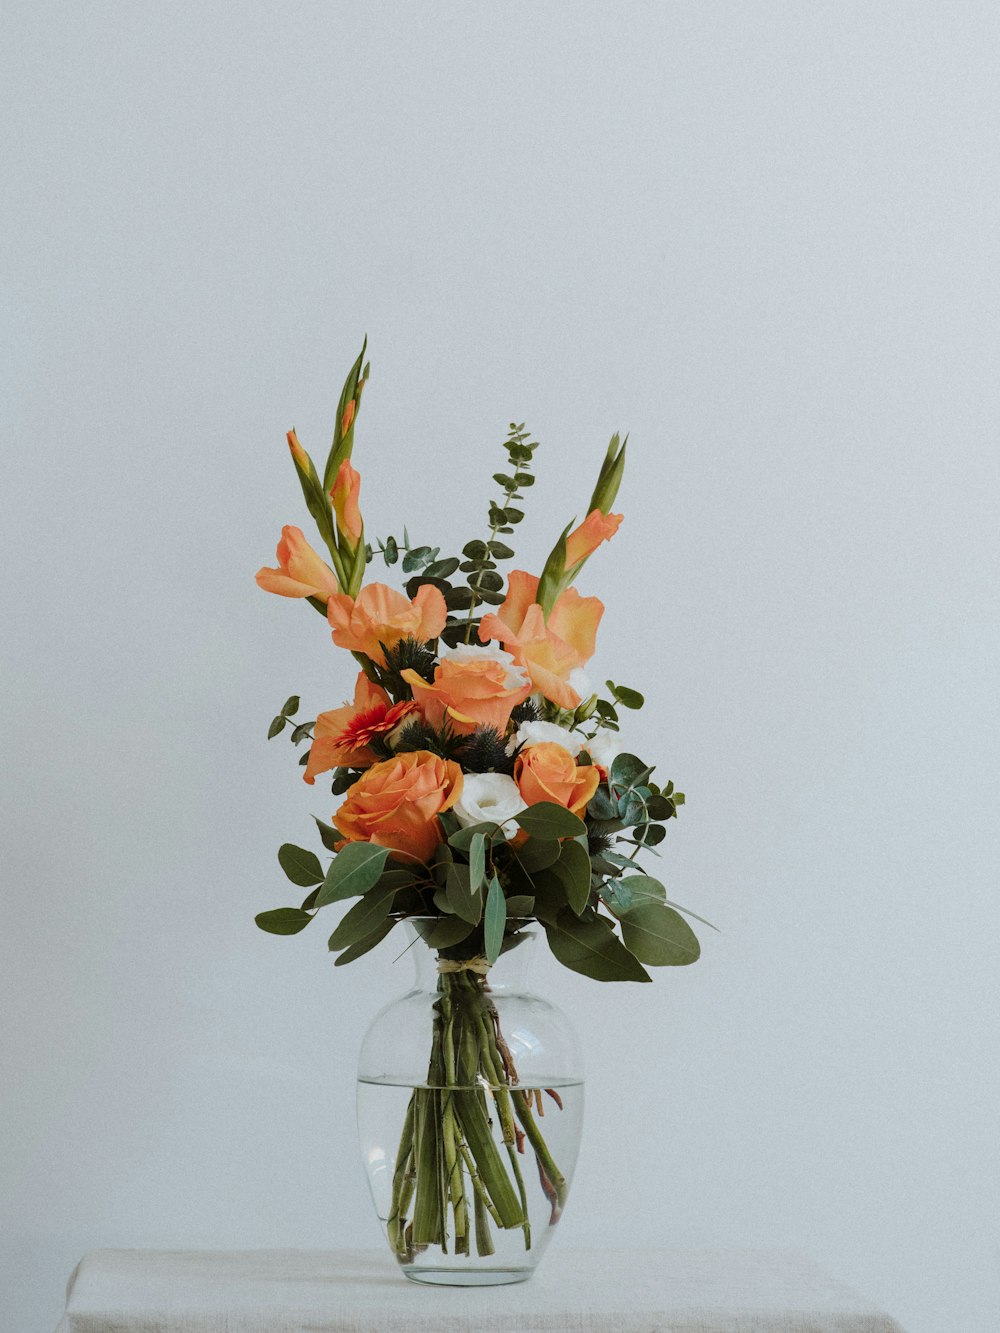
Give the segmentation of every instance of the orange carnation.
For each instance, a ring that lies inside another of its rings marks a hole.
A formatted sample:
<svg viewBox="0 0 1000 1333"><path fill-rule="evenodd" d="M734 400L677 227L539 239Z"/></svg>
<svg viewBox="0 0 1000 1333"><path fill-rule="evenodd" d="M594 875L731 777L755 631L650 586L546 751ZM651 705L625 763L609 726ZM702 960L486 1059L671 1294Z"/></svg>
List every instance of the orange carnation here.
<svg viewBox="0 0 1000 1333"><path fill-rule="evenodd" d="M478 726L493 727L502 735L506 730L512 709L527 698L533 686L524 671L507 665L495 657L471 655L487 653L483 648L465 650L465 656L443 657L435 670L433 685L412 669L403 670L402 677L409 684L426 720L435 728L441 728L446 721L458 734L471 734Z"/></svg>
<svg viewBox="0 0 1000 1333"><path fill-rule="evenodd" d="M444 760L428 751L402 753L372 766L347 792L345 801L334 814L335 825L348 842L366 841L389 848L403 860L428 861L442 838L438 815L452 807L461 795L463 776L458 763Z"/></svg>
<svg viewBox="0 0 1000 1333"><path fill-rule="evenodd" d="M529 806L541 802L551 802L564 806L573 813L582 816L584 809L597 790L600 780L598 767L591 765L578 765L567 749L555 742L545 742L522 749L515 762L514 777L522 797Z"/></svg>
<svg viewBox="0 0 1000 1333"><path fill-rule="evenodd" d="M385 659L381 644L390 647L408 636L423 642L437 638L445 626L447 611L442 593L430 584L422 584L412 602L399 592L383 584L373 583L362 587L356 600L346 594L337 592L329 598L327 609L334 643L349 650L366 654L376 665L385 666Z"/></svg>
<svg viewBox="0 0 1000 1333"><path fill-rule="evenodd" d="M299 528L285 525L276 551L279 568L263 568L256 574L256 582L262 589L287 597L316 597L323 601L340 591L336 576L309 544Z"/></svg>
<svg viewBox="0 0 1000 1333"><path fill-rule="evenodd" d="M406 714L416 709L411 701L393 705L389 695L362 672L357 679L353 704L345 703L342 707L322 713L317 717L313 732L313 742L304 774L304 781L312 785L317 775L339 766L364 767L373 763L376 757L370 746L375 737L391 732Z"/></svg>
<svg viewBox="0 0 1000 1333"><path fill-rule="evenodd" d="M528 672L536 690L563 709L575 709L581 701L580 695L568 685L567 678L573 670L584 665L594 653L597 628L605 608L598 598L581 596L572 586L561 593L546 622L541 606L534 600L540 579L523 571L512 571L509 577L507 598L497 611L482 617L479 634L481 640L498 639Z"/></svg>

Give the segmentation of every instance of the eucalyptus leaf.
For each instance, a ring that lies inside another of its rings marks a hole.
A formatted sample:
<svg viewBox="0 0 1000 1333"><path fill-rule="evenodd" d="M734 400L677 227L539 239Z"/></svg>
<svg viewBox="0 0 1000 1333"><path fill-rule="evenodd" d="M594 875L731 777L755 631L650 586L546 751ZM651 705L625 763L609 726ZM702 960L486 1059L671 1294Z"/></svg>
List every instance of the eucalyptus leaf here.
<svg viewBox="0 0 1000 1333"><path fill-rule="evenodd" d="M618 804L610 795L605 787L601 786L597 790L587 806L587 810L592 819L599 821L609 821L617 818Z"/></svg>
<svg viewBox="0 0 1000 1333"><path fill-rule="evenodd" d="M461 828L449 836L448 843L456 850L469 853L474 839L479 835L486 840L495 840L504 836L501 826L493 822L483 822Z"/></svg>
<svg viewBox="0 0 1000 1333"><path fill-rule="evenodd" d="M280 935L289 935L296 934L307 926L312 919L310 913L304 910L296 908L281 908L263 912L255 916L255 923L261 929L269 933Z"/></svg>
<svg viewBox="0 0 1000 1333"><path fill-rule="evenodd" d="M484 938L486 955L491 965L499 956L502 946L507 914L507 906L498 878L494 875L491 879L487 894L484 912Z"/></svg>
<svg viewBox="0 0 1000 1333"><path fill-rule="evenodd" d="M677 911L662 903L646 901L635 904L620 916L622 934L628 950L643 963L655 966L675 966L693 963L700 956L700 945L689 925Z"/></svg>
<svg viewBox="0 0 1000 1333"><path fill-rule="evenodd" d="M620 787L633 788L641 785L653 770L636 756L628 753L620 753L612 762L609 775L611 783Z"/></svg>
<svg viewBox="0 0 1000 1333"><path fill-rule="evenodd" d="M283 715L279 714L272 719L268 729L267 738L272 739L276 737L285 727L287 720Z"/></svg>
<svg viewBox="0 0 1000 1333"><path fill-rule="evenodd" d="M279 864L286 875L292 882L301 887L309 887L322 881L324 877L323 869L317 856L311 851L286 843L279 848L278 855Z"/></svg>
<svg viewBox="0 0 1000 1333"><path fill-rule="evenodd" d="M515 822L532 837L549 838L574 838L586 833L585 822L563 806L552 802L540 802L529 807L514 817Z"/></svg>
<svg viewBox="0 0 1000 1333"><path fill-rule="evenodd" d="M337 855L328 870L317 903L317 907L363 894L379 881L388 856L388 849L369 843L358 842L347 844Z"/></svg>
<svg viewBox="0 0 1000 1333"><path fill-rule="evenodd" d="M357 943L376 931L389 914L395 891L392 887L382 887L364 895L345 915L329 938L330 951L339 951Z"/></svg>
<svg viewBox="0 0 1000 1333"><path fill-rule="evenodd" d="M589 855L583 846L574 840L568 840L562 844L561 854L558 861L549 872L559 879L562 884L567 902L572 911L578 916L582 913L589 899L591 887L591 863Z"/></svg>
<svg viewBox="0 0 1000 1333"><path fill-rule="evenodd" d="M480 888L485 878L486 858L485 852L486 844L484 836L480 833L474 833L469 846L469 857L470 891L475 892Z"/></svg>
<svg viewBox="0 0 1000 1333"><path fill-rule="evenodd" d="M375 930L346 949L335 959L335 966L339 966L349 964L365 954L378 945L391 931L395 924L395 920L390 919L381 923Z"/></svg>
<svg viewBox="0 0 1000 1333"><path fill-rule="evenodd" d="M460 561L454 557L449 557L441 560L436 560L426 566L423 572L425 577L446 580L459 568Z"/></svg>
<svg viewBox="0 0 1000 1333"><path fill-rule="evenodd" d="M513 853L525 871L531 873L546 869L552 866L558 861L562 845L557 838L530 838L520 847L513 849Z"/></svg>
<svg viewBox="0 0 1000 1333"><path fill-rule="evenodd" d="M478 924L483 912L482 894L478 886L473 891L470 882L470 867L464 864L456 863L447 866L446 887L448 904L452 913L473 925Z"/></svg>
<svg viewBox="0 0 1000 1333"><path fill-rule="evenodd" d="M527 895L513 895L507 898L507 906L508 918L531 918L534 908L534 897Z"/></svg>
<svg viewBox="0 0 1000 1333"><path fill-rule="evenodd" d="M447 948L462 941L473 931L474 925L457 917L448 915L437 919L426 928L418 928L424 943L434 949Z"/></svg>
<svg viewBox="0 0 1000 1333"><path fill-rule="evenodd" d="M649 975L616 935L610 922L599 916L578 918L568 911L563 911L555 924L545 923L548 944L557 960L569 969L599 981L651 981Z"/></svg>
<svg viewBox="0 0 1000 1333"><path fill-rule="evenodd" d="M325 848L331 852L335 852L338 843L342 841L341 835L334 827L314 816L314 820Z"/></svg>
<svg viewBox="0 0 1000 1333"><path fill-rule="evenodd" d="M281 710L281 714L287 717L291 717L297 712L300 705L300 700L299 696L290 696L286 701Z"/></svg>

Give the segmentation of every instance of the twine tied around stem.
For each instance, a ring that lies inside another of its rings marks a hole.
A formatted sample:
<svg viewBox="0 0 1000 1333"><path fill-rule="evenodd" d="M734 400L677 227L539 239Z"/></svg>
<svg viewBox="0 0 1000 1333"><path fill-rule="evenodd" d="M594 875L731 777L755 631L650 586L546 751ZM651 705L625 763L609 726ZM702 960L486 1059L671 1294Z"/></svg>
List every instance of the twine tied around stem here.
<svg viewBox="0 0 1000 1333"><path fill-rule="evenodd" d="M482 955L465 960L455 960L439 958L437 968L439 974L449 974L467 971L483 976L487 975L491 965L488 959Z"/></svg>

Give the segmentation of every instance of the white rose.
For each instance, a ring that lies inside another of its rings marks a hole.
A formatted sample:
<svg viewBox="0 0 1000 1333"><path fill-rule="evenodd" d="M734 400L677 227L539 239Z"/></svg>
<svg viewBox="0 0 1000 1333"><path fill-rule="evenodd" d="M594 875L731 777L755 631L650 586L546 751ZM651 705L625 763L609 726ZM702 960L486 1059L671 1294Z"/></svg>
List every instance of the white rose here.
<svg viewBox="0 0 1000 1333"><path fill-rule="evenodd" d="M550 742L554 742L564 747L574 757L578 755L584 744L583 737L557 724L543 721L526 721L519 726L513 739L516 745L523 746Z"/></svg>
<svg viewBox="0 0 1000 1333"><path fill-rule="evenodd" d="M530 680L527 672L515 663L514 656L493 642L484 645L460 644L453 648L441 644L438 655L441 660L447 659L457 663L491 660L500 663L506 671L505 688L513 690L523 687Z"/></svg>
<svg viewBox="0 0 1000 1333"><path fill-rule="evenodd" d="M606 770L610 770L611 764L618 755L624 752L625 748L617 733L604 729L599 729L593 738L585 742L585 747L593 762Z"/></svg>
<svg viewBox="0 0 1000 1333"><path fill-rule="evenodd" d="M461 796L453 808L454 813L463 827L485 822L500 824L506 837L510 838L519 830L512 818L527 807L513 778L507 775L492 773L465 773Z"/></svg>

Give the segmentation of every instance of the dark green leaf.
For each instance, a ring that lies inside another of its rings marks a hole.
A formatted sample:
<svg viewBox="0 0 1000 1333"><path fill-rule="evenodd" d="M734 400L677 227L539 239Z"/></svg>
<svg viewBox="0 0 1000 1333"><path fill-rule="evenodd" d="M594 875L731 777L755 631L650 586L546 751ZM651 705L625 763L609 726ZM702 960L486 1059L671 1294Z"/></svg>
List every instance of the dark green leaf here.
<svg viewBox="0 0 1000 1333"><path fill-rule="evenodd" d="M700 956L700 945L691 928L679 913L662 903L646 901L635 904L620 916L622 934L628 950L643 963L656 966L675 966L693 963Z"/></svg>
<svg viewBox="0 0 1000 1333"><path fill-rule="evenodd" d="M490 822L484 822L461 828L448 838L449 845L457 850L468 853L471 848L473 840L479 835L488 840L503 839L503 832L500 825Z"/></svg>
<svg viewBox="0 0 1000 1333"><path fill-rule="evenodd" d="M500 574L492 570L484 570L478 574L475 586L480 590L492 592L498 592L504 587L504 579Z"/></svg>
<svg viewBox="0 0 1000 1333"><path fill-rule="evenodd" d="M336 844L342 840L337 830L314 815L314 821L316 824L322 841L325 848L333 853L336 849Z"/></svg>
<svg viewBox="0 0 1000 1333"><path fill-rule="evenodd" d="M531 837L521 846L513 850L517 858L527 873L537 872L552 866L558 861L562 844L555 838L548 839Z"/></svg>
<svg viewBox="0 0 1000 1333"><path fill-rule="evenodd" d="M515 524L520 523L523 519L524 515L523 511L508 506L505 510L506 523L511 524Z"/></svg>
<svg viewBox="0 0 1000 1333"><path fill-rule="evenodd" d="M471 560L479 560L485 558L488 553L488 548L485 542L478 540L474 540L469 542L463 549L463 553Z"/></svg>
<svg viewBox="0 0 1000 1333"><path fill-rule="evenodd" d="M560 914L556 924L544 923L549 945L557 960L570 969L599 981L651 981L649 975L618 938L610 922L598 916L578 918L567 910Z"/></svg>
<svg viewBox="0 0 1000 1333"><path fill-rule="evenodd" d="M427 565L424 571L425 577L431 578L448 579L459 567L460 561L454 557L451 557L435 561Z"/></svg>
<svg viewBox="0 0 1000 1333"><path fill-rule="evenodd" d="M516 489L516 483L515 479L504 474L498 473L493 475L493 480L506 490L512 491Z"/></svg>
<svg viewBox="0 0 1000 1333"><path fill-rule="evenodd" d="M628 753L620 753L612 762L609 774L611 782L615 785L628 788L638 787L651 773L653 769L636 756Z"/></svg>
<svg viewBox="0 0 1000 1333"><path fill-rule="evenodd" d="M618 916L632 908L646 902L663 903L666 898L666 891L662 883L651 877L641 874L635 874L613 881L614 887L612 898L608 900L608 905ZM604 887L600 893L604 897Z"/></svg>
<svg viewBox="0 0 1000 1333"><path fill-rule="evenodd" d="M553 874L562 882L567 902L574 913L579 916L586 906L590 895L591 883L591 866L589 854L580 843L574 840L568 840L563 843L559 859L549 873Z"/></svg>
<svg viewBox="0 0 1000 1333"><path fill-rule="evenodd" d="M516 823L532 837L551 838L577 837L587 832L585 822L564 807L552 802L542 802L531 806L514 817Z"/></svg>
<svg viewBox="0 0 1000 1333"><path fill-rule="evenodd" d="M392 887L379 887L366 894L348 911L330 937L329 944L330 951L338 951L357 943L374 932L384 921L390 910L395 891Z"/></svg>
<svg viewBox="0 0 1000 1333"><path fill-rule="evenodd" d="M317 899L321 886L317 886L310 891L300 906L303 911L311 911L315 908Z"/></svg>
<svg viewBox="0 0 1000 1333"><path fill-rule="evenodd" d="M605 683L616 701L626 707L633 710L642 708L645 702L643 694L624 686L617 686L610 680Z"/></svg>
<svg viewBox="0 0 1000 1333"><path fill-rule="evenodd" d="M518 487L527 488L534 484L535 479L532 474L523 472L517 472L514 478L514 480Z"/></svg>
<svg viewBox="0 0 1000 1333"><path fill-rule="evenodd" d="M471 588L463 587L456 587L449 590L444 596L447 609L452 610L467 610L474 604L475 595Z"/></svg>
<svg viewBox="0 0 1000 1333"><path fill-rule="evenodd" d="M673 801L662 795L653 794L647 802L647 812L651 820L665 820L674 816L676 812Z"/></svg>
<svg viewBox="0 0 1000 1333"><path fill-rule="evenodd" d="M291 717L297 712L300 705L300 700L299 696L290 696L281 709L281 714L287 717Z"/></svg>
<svg viewBox="0 0 1000 1333"><path fill-rule="evenodd" d="M618 715L616 710L612 704L603 699L597 699L595 706L596 711L604 720L617 721Z"/></svg>
<svg viewBox="0 0 1000 1333"><path fill-rule="evenodd" d="M335 966L339 966L349 964L365 954L375 947L390 933L396 923L392 918L381 923L376 929L343 951L335 960Z"/></svg>
<svg viewBox="0 0 1000 1333"><path fill-rule="evenodd" d="M313 726L313 722L304 722L294 728L290 738L293 744L297 745L304 739L309 737L310 728Z"/></svg>
<svg viewBox="0 0 1000 1333"><path fill-rule="evenodd" d="M386 565L389 566L393 565L397 562L399 554L396 539L390 536L386 541L383 553Z"/></svg>
<svg viewBox="0 0 1000 1333"><path fill-rule="evenodd" d="M666 835L666 831L663 825L659 823L648 823L635 830L636 840L646 846L652 847L662 842Z"/></svg>
<svg viewBox="0 0 1000 1333"><path fill-rule="evenodd" d="M474 833L469 846L470 891L475 893L481 886L485 877L486 858L485 854L486 842L482 833Z"/></svg>
<svg viewBox="0 0 1000 1333"><path fill-rule="evenodd" d="M418 928L425 944L434 949L447 948L462 941L473 931L475 925L455 916L444 916L431 923L424 923Z"/></svg>
<svg viewBox="0 0 1000 1333"><path fill-rule="evenodd" d="M514 895L507 898L507 910L509 919L528 918L532 916L534 905L534 897L526 895Z"/></svg>
<svg viewBox="0 0 1000 1333"><path fill-rule="evenodd" d="M363 894L379 881L388 855L388 849L364 842L347 843L337 855L328 870L317 903L317 907Z"/></svg>
<svg viewBox="0 0 1000 1333"><path fill-rule="evenodd" d="M296 908L282 908L260 913L254 918L258 927L266 932L281 935L291 935L299 932L307 926L312 918L309 912Z"/></svg>
<svg viewBox="0 0 1000 1333"><path fill-rule="evenodd" d="M607 821L617 818L618 803L611 798L604 786L598 788L588 805L587 809L592 819L600 821Z"/></svg>
<svg viewBox="0 0 1000 1333"><path fill-rule="evenodd" d="M481 891L477 888L474 892L471 887L469 866L459 863L448 865L445 880L448 906L452 913L473 925L478 924L481 917L483 908Z"/></svg>
<svg viewBox="0 0 1000 1333"><path fill-rule="evenodd" d="M272 739L282 732L285 726L287 720L283 715L279 714L273 718L268 728L267 738Z"/></svg>
<svg viewBox="0 0 1000 1333"><path fill-rule="evenodd" d="M489 542L489 551L492 556L499 560L507 560L513 558L515 554L514 550L503 543L496 541Z"/></svg>
<svg viewBox="0 0 1000 1333"><path fill-rule="evenodd" d="M484 913L484 936L486 956L491 964L499 957L503 940L507 912L505 899L498 878L494 875L490 881Z"/></svg>
<svg viewBox="0 0 1000 1333"><path fill-rule="evenodd" d="M404 573L411 573L421 568L433 558L431 548L427 546L419 546L408 551L402 560L402 569Z"/></svg>
<svg viewBox="0 0 1000 1333"><path fill-rule="evenodd" d="M292 844L283 844L278 851L278 860L285 874L292 882L301 887L309 887L324 880L324 872L317 856L312 852Z"/></svg>

